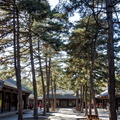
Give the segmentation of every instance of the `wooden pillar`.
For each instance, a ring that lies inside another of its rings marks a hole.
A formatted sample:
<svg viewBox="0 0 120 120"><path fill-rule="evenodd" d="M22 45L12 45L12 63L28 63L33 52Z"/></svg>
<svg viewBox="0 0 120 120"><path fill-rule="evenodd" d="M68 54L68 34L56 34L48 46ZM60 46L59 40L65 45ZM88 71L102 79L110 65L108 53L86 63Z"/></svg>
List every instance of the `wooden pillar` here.
<svg viewBox="0 0 120 120"><path fill-rule="evenodd" d="M61 100L59 100L59 107L61 107Z"/></svg>
<svg viewBox="0 0 120 120"><path fill-rule="evenodd" d="M2 95L2 108L1 112L4 112L5 110L5 92L3 92Z"/></svg>
<svg viewBox="0 0 120 120"><path fill-rule="evenodd" d="M22 108L25 109L26 101L26 95L22 95Z"/></svg>
<svg viewBox="0 0 120 120"><path fill-rule="evenodd" d="M19 104L18 101L19 103L18 97L18 93L17 95L17 111L19 108Z"/></svg>
<svg viewBox="0 0 120 120"><path fill-rule="evenodd" d="M67 101L67 107L69 107L69 98Z"/></svg>
<svg viewBox="0 0 120 120"><path fill-rule="evenodd" d="M2 110L2 101L3 103L2 98L2 92L0 92L0 114Z"/></svg>
<svg viewBox="0 0 120 120"><path fill-rule="evenodd" d="M16 111L17 109L18 104L17 93L15 96L16 101L15 105L16 103Z"/></svg>
<svg viewBox="0 0 120 120"><path fill-rule="evenodd" d="M12 97L12 93L10 93L9 100L9 111L11 111L11 103Z"/></svg>
<svg viewBox="0 0 120 120"><path fill-rule="evenodd" d="M116 98L116 109L118 112L118 104L119 106L118 102L118 98Z"/></svg>
<svg viewBox="0 0 120 120"><path fill-rule="evenodd" d="M28 99L29 95L27 93L26 95L25 99L26 97L25 102L25 109L28 109L28 105L29 103L28 104L29 100Z"/></svg>
<svg viewBox="0 0 120 120"><path fill-rule="evenodd" d="M102 106L103 104L102 108L104 109L104 98L102 101Z"/></svg>

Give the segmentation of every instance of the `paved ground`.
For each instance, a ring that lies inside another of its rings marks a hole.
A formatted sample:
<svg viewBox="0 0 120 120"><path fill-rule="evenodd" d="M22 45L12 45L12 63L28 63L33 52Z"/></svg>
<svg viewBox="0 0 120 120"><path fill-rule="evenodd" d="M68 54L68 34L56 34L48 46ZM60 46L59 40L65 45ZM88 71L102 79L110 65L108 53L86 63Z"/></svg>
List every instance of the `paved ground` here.
<svg viewBox="0 0 120 120"><path fill-rule="evenodd" d="M55 113L51 113L55 116L50 116L50 118L49 116L50 120L82 120L86 118L82 113L80 116L79 112L75 112L75 110L70 108L65 109L67 108L62 108L60 109L59 110L59 111Z"/></svg>
<svg viewBox="0 0 120 120"><path fill-rule="evenodd" d="M43 116L41 115L42 113L43 112L39 110L38 112L39 116L39 119L38 120L85 120L86 116L85 118L84 113L82 113L78 112L71 108L60 108L58 111L54 112L47 113L47 116ZM109 115L107 111L102 109L98 109L99 114L99 118L101 118L103 120L109 120ZM36 119L31 119L33 116L33 112L32 110L28 112L27 111L24 115L23 113L24 119L25 120L34 120ZM0 120L17 120L18 115L16 114L8 117L0 118ZM119 114L118 120L120 120L120 116ZM42 118L44 117L44 119Z"/></svg>

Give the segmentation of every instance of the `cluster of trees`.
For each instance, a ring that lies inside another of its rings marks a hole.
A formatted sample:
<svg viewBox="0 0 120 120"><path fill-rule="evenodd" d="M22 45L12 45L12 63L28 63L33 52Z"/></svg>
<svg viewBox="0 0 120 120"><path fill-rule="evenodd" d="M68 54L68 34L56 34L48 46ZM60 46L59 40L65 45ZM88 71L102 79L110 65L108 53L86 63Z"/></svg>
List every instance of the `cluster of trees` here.
<svg viewBox="0 0 120 120"><path fill-rule="evenodd" d="M0 73L0 79L5 79L9 77L16 77L18 89L19 101L19 111L18 120L23 120L22 101L22 96L21 83L27 84L33 91L34 97L34 118L37 119L38 117L38 107L37 98L38 94L43 94L43 98L49 98L49 91L54 89L55 92L56 84L59 87L71 89L75 91L77 96L79 89L83 97L81 99L85 101L86 105L86 115L88 114L87 107L87 103L90 102L90 107L89 114L92 114L91 108L92 106L92 99L94 103L95 114L98 114L95 104L95 95L99 93L104 86L108 85L109 94L110 112L110 120L117 120L117 117L115 107L115 91L120 89L119 83L115 87L115 83L120 82L119 63L120 58L119 55L119 21L119 0L114 1L110 0L103 1L95 0L68 0L68 2L61 1L52 11L47 0L1 0L0 5L0 49L1 54L0 59L1 70ZM74 14L76 10L80 16L80 20L75 23L69 23L69 17ZM48 104L46 109L46 104L44 104L44 116L49 109L49 102L44 99L44 103ZM64 53L63 51L67 52L67 56L63 58L60 53ZM82 102L80 108L83 108ZM62 63L66 63L64 67ZM55 102L54 105L55 108Z"/></svg>
<svg viewBox="0 0 120 120"><path fill-rule="evenodd" d="M19 103L19 114L18 119L21 120L23 119L22 102L22 96L21 83L25 83L30 85L28 87L32 86L31 87L32 92L33 90L34 98L34 118L38 118L38 105L37 100L38 92L36 91L43 91L43 97L45 98L45 92L47 92L47 98L49 95L49 90L51 77L50 72L52 68L51 67L51 60L54 55L55 57L57 53L62 44L62 38L61 34L63 35L67 32L65 22L63 22L65 18L60 17L64 14L59 14L59 13L51 10L47 0L42 0L44 1L32 0L20 0L22 1L14 0L2 0L0 4L1 5L0 10L2 14L1 13L0 19L1 17L0 25L1 37L0 35L1 40L0 45L1 45L0 49L1 53L1 69L0 73L3 80L9 77L15 78L16 77L19 99L18 97ZM44 103L44 114L45 114L46 110L46 106ZM55 58L53 62L54 63L58 64L56 59L55 61ZM53 70L55 73L51 73L54 75L56 72L57 71ZM44 102L45 104L46 102L44 98Z"/></svg>
<svg viewBox="0 0 120 120"><path fill-rule="evenodd" d="M101 86L104 86L105 82L108 84L109 100L110 120L116 120L117 116L115 110L116 106L115 105L115 88L117 89L117 84L116 87L114 83L119 82L119 74L118 70L117 66L119 66L119 62L117 62L117 60L119 61L119 54L117 54L119 51L118 47L119 37L119 10L118 6L120 1L116 1L108 0L105 1L93 0L88 1L84 0L70 0L70 2L69 3L64 5L65 7L64 11L67 11L67 13L73 13L73 11L77 10L80 14L81 19L77 23L73 29L73 31L71 34L68 44L66 45L66 49L69 55L67 71L71 79L72 77L72 84L74 85L78 85L78 90L80 85L84 87L86 83L90 89L89 91L90 97L90 109L91 107L91 100L93 100L95 112L95 114L99 114L97 112L95 100L95 94L99 91ZM91 108L89 112L91 115Z"/></svg>

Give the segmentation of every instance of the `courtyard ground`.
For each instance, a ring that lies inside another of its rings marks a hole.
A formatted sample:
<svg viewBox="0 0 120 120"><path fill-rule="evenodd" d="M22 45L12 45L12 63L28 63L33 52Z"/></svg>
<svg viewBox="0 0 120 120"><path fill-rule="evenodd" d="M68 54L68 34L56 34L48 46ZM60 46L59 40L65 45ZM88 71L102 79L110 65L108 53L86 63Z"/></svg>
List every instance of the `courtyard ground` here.
<svg viewBox="0 0 120 120"><path fill-rule="evenodd" d="M58 111L52 112L47 113L47 116L42 116L42 110L38 110L39 119L37 120L85 120L86 118L86 116L84 116L84 113L79 113L81 112L77 111L73 108L62 108L58 109L56 110ZM102 109L98 109L99 114L99 118L102 120L109 120L109 115L107 111ZM33 118L33 110L29 110L31 111L25 112L25 114L23 114L24 120L36 120L34 119ZM0 118L2 120L17 120L18 115L16 114L13 115ZM120 114L118 117L118 120L120 120Z"/></svg>

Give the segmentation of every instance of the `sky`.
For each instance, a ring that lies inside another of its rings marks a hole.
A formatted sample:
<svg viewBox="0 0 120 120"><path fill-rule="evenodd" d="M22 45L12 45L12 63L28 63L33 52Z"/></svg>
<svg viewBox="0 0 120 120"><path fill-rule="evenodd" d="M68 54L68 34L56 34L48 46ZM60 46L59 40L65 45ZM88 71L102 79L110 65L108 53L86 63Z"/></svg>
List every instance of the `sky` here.
<svg viewBox="0 0 120 120"><path fill-rule="evenodd" d="M74 13L74 16L70 18L70 22L72 22L80 20L80 18L78 14L79 13ZM59 3L59 0L48 0L52 9Z"/></svg>
<svg viewBox="0 0 120 120"><path fill-rule="evenodd" d="M59 0L48 0L51 6L51 8L52 8L56 7L54 6L58 4Z"/></svg>

